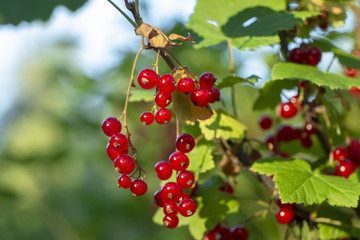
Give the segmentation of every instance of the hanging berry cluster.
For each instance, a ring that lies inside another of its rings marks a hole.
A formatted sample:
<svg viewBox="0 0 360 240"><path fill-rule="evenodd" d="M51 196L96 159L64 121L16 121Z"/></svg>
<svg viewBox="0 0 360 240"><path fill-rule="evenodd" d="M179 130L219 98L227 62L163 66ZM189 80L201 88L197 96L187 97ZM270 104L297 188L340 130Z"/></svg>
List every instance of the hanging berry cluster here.
<svg viewBox="0 0 360 240"><path fill-rule="evenodd" d="M305 64L315 66L320 62L322 54L321 50L317 47L313 46L303 45L299 47L292 49L290 52L289 60L292 62L297 63Z"/></svg>
<svg viewBox="0 0 360 240"><path fill-rule="evenodd" d="M247 240L249 235L248 231L244 226L240 225L235 226L231 229L228 228L219 223L217 225L204 236L202 240L224 240L228 239L230 240L234 239Z"/></svg>
<svg viewBox="0 0 360 240"><path fill-rule="evenodd" d="M351 139L349 144L346 146L338 146L333 150L332 155L333 153L333 158L336 162L337 165L335 170L334 175L341 176L347 178L356 170L356 167L360 165L360 143L359 141L355 139Z"/></svg>

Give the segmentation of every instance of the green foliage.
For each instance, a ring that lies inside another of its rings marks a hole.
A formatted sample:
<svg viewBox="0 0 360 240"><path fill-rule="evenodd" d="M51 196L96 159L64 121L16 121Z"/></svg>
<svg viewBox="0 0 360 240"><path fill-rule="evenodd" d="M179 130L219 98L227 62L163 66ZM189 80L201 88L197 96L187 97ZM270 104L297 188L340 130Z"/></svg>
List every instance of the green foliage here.
<svg viewBox="0 0 360 240"><path fill-rule="evenodd" d="M193 172L195 176L195 179L198 179L200 173L204 173L215 168L215 165L212 154L213 146L209 144L200 144L202 145L197 145L188 155L188 156L190 160L190 164L188 168L188 170Z"/></svg>
<svg viewBox="0 0 360 240"><path fill-rule="evenodd" d="M272 159L264 159L255 163L251 168L252 170L269 176L274 174L275 187L278 189L280 197L283 203L303 203L307 205L315 204L319 204L326 200L330 205L334 206L357 207L360 193L360 184L341 177L325 175L311 170L310 164L303 160L298 159L290 160L285 160L281 158L274 158Z"/></svg>
<svg viewBox="0 0 360 240"><path fill-rule="evenodd" d="M226 77L218 84L215 86L219 89L221 89L233 86L236 84L241 83L247 83L253 85L259 81L260 77L254 75L250 76L247 78L242 78L235 75L231 75L231 76Z"/></svg>
<svg viewBox="0 0 360 240"><path fill-rule="evenodd" d="M137 90L133 90L130 95L129 102L142 102L140 101L149 102L154 102L154 98L155 92L150 90L138 89Z"/></svg>

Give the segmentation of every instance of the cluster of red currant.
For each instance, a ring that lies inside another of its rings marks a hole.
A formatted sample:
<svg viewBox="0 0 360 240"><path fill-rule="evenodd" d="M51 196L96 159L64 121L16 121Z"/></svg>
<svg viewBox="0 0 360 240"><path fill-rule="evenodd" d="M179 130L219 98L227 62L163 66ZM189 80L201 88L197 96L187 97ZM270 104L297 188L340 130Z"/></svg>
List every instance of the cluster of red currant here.
<svg viewBox="0 0 360 240"><path fill-rule="evenodd" d="M289 59L291 62L305 64L315 66L320 62L322 54L321 50L317 47L313 46L303 45L301 47L295 48L290 51L290 54Z"/></svg>
<svg viewBox="0 0 360 240"><path fill-rule="evenodd" d="M133 194L137 196L144 195L147 190L147 184L141 179L136 178L131 181L131 174L135 169L136 165L134 160L129 154L129 143L127 137L121 133L122 126L118 119L114 117L108 117L103 121L102 125L102 129L105 134L110 137L109 142L107 145L106 150L109 157L114 163L115 169L117 171L121 174L118 179L118 186L126 189L129 188Z"/></svg>
<svg viewBox="0 0 360 240"><path fill-rule="evenodd" d="M140 119L144 125L151 125L155 119L158 124L166 124L171 121L172 117L171 111L166 108L172 101L172 94L176 89L180 92L187 94L190 94L190 98L194 105L200 107L204 107L219 100L220 96L220 92L214 85L216 79L212 73L206 72L201 75L198 82L197 82L190 78L186 77L179 80L177 85L172 75L168 74L165 74L159 77L153 69L143 69L138 75L137 79L140 86L145 89L151 89L157 86L157 92L155 96L155 104L161 108L156 111L155 116L150 112L145 112L141 114ZM195 88L197 84L199 87Z"/></svg>
<svg viewBox="0 0 360 240"><path fill-rule="evenodd" d="M204 236L202 240L247 240L249 235L248 231L244 226L240 225L238 225L234 227L230 230L230 229L218 223L217 225Z"/></svg>
<svg viewBox="0 0 360 240"><path fill-rule="evenodd" d="M287 224L291 222L295 216L294 209L293 211L294 204L283 204L280 199L278 195L275 198L276 203L279 207L276 212L276 218L279 223L283 224Z"/></svg>
<svg viewBox="0 0 360 240"><path fill-rule="evenodd" d="M340 146L336 147L333 151L333 159L337 162L337 166L334 175L341 176L347 178L356 170L356 167L360 165L360 144L359 140L351 139L349 145L345 146Z"/></svg>
<svg viewBox="0 0 360 240"><path fill-rule="evenodd" d="M192 216L196 212L197 206L188 194L184 193L182 189L189 189L194 185L195 181L194 174L190 171L186 170L189 165L189 159L185 153L191 152L195 145L195 141L191 134L185 133L178 136L176 140L176 145L177 151L171 154L168 162L162 161L155 164L155 171L158 177L162 180L167 180L172 176L173 170L177 172L176 182L167 182L162 186L161 190L159 190L154 194L154 198L156 205L163 208L164 214L163 223L168 228L176 228L179 222L177 215L179 213L183 216L188 217Z"/></svg>

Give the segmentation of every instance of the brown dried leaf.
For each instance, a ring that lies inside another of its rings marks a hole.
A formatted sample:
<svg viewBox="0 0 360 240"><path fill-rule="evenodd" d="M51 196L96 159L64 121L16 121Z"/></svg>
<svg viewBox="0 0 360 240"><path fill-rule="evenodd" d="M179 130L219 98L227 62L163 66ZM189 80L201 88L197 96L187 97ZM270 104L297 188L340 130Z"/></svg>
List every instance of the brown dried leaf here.
<svg viewBox="0 0 360 240"><path fill-rule="evenodd" d="M195 41L193 41L191 36L189 32L187 37L186 37L173 33L169 35L169 39L172 40L179 40L192 43L195 43Z"/></svg>
<svg viewBox="0 0 360 240"><path fill-rule="evenodd" d="M142 23L135 30L136 35L140 35L146 38L151 47L156 48L161 48L172 47L181 45L181 43L172 42L166 34L164 33L159 29L155 27L148 24Z"/></svg>

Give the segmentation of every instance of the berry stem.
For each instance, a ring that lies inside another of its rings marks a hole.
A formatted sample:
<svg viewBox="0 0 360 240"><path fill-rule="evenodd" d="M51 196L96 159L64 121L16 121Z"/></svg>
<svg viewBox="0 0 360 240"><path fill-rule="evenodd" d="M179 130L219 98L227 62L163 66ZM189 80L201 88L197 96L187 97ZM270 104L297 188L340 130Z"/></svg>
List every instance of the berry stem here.
<svg viewBox="0 0 360 240"><path fill-rule="evenodd" d="M116 5L112 0L106 0L115 7L128 21L136 28L138 27L138 24L133 21L125 12L121 10L121 8Z"/></svg>
<svg viewBox="0 0 360 240"><path fill-rule="evenodd" d="M325 72L325 73L329 72L330 69L335 59L335 55L333 53L333 56Z"/></svg>
<svg viewBox="0 0 360 240"><path fill-rule="evenodd" d="M175 115L176 119L176 139L180 134L180 121L178 115L177 114Z"/></svg>
<svg viewBox="0 0 360 240"><path fill-rule="evenodd" d="M158 69L159 63L160 49L157 50L157 55L156 62L154 67L155 67L156 74L160 75L159 74L159 67Z"/></svg>
<svg viewBox="0 0 360 240"><path fill-rule="evenodd" d="M228 39L227 42L228 49L229 61L229 70L231 74L233 74L235 73L233 60L232 49L232 44L230 39ZM238 118L237 110L236 110L235 93L235 88L233 84L231 87L231 99L233 114L236 119Z"/></svg>

